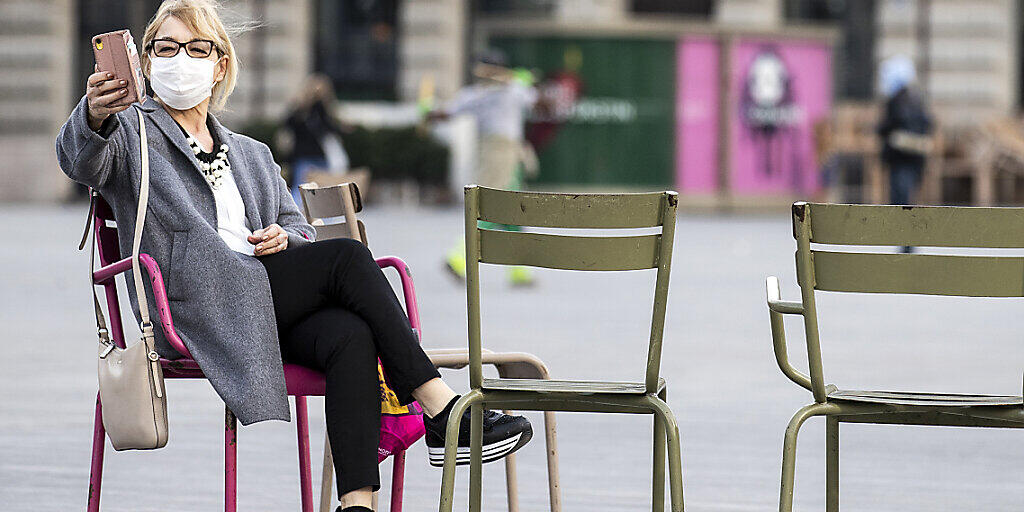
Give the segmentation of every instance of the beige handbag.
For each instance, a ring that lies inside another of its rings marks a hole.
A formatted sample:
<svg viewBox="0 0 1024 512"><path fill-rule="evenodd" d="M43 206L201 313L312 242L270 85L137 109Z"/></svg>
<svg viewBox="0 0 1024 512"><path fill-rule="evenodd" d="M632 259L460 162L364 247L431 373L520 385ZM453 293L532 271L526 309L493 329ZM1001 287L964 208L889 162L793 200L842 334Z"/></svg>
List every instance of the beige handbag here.
<svg viewBox="0 0 1024 512"><path fill-rule="evenodd" d="M99 340L98 367L99 392L102 405L102 417L104 428L115 450L142 449L156 449L167 445L168 427L166 401L162 370L155 347L153 325L150 320L147 296L143 284L139 260L140 243L148 204L149 175L148 143L145 122L140 109L138 111L140 128L142 172L132 254L132 272L140 311L142 336L140 341L123 349L110 342L104 318L93 286L93 294ZM95 239L93 235L89 267L93 266Z"/></svg>

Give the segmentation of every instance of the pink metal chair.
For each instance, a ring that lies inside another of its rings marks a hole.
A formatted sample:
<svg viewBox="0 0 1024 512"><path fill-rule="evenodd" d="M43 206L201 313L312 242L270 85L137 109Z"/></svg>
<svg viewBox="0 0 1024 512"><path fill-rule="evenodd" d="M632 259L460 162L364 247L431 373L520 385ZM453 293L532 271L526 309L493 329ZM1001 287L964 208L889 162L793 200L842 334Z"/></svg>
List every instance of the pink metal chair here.
<svg viewBox="0 0 1024 512"><path fill-rule="evenodd" d="M101 268L93 270L93 283L104 287L108 311L108 322L111 339L121 348L125 344L115 277L131 269L131 258L121 258L113 212L103 198L96 195L93 222ZM285 363L284 369L288 394L295 397L295 416L298 440L301 505L303 512L314 512L310 459L309 434L306 396L323 396L325 392L325 378L322 373L297 365ZM160 359L165 379L206 378L175 330L160 270L155 260L147 254L140 254L139 259L147 274L152 286L159 320L168 341L184 358L174 360ZM105 441L105 431L102 421L100 400L97 393L88 502L88 512L99 511ZM236 511L236 474L237 432L236 417L226 408L224 452L225 478L225 512ZM407 313L412 327L419 333L420 325L415 293L409 267L398 257L384 257L376 260L381 268L394 267L400 276ZM391 512L401 512L404 481L405 452L394 455L391 503Z"/></svg>

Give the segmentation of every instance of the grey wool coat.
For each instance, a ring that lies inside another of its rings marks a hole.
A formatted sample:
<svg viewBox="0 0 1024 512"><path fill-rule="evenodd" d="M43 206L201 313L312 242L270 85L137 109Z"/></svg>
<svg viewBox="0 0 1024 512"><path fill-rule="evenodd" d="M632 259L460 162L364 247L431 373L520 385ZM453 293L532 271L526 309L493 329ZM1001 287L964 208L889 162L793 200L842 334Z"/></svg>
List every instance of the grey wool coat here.
<svg viewBox="0 0 1024 512"><path fill-rule="evenodd" d="M152 98L114 115L97 134L87 125L87 102L82 98L57 136L56 149L59 165L71 179L96 189L113 208L119 230L121 255L130 255L141 176L140 136L137 109L141 109L147 126L150 166L150 194L140 251L151 255L159 264L164 279L176 331L222 399L244 425L271 419L289 420L290 416L270 286L266 270L256 258L231 251L218 234L215 199L181 130L167 112ZM289 249L312 241L316 234L300 213L267 146L248 137L228 131L211 116L211 127L229 148L228 159L245 207L248 228L255 230L277 222L288 234ZM155 329L158 353L167 358L181 357L167 342L161 327ZM134 312L139 319L134 286L127 286ZM148 279L144 279L150 304L155 304Z"/></svg>

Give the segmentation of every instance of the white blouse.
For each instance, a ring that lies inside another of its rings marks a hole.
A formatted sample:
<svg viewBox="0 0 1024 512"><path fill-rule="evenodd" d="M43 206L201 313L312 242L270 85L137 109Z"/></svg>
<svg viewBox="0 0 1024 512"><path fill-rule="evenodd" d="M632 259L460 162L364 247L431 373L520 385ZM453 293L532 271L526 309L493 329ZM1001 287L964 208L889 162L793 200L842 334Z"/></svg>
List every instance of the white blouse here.
<svg viewBox="0 0 1024 512"><path fill-rule="evenodd" d="M214 151L217 151L216 157L212 163L205 162L200 156L201 152L209 154L203 150L196 139L186 132L190 147L199 159L202 173L212 191L215 201L218 224L218 233L230 249L240 253L252 256L256 247L248 241L248 237L253 234L245 213L245 207L231 169L227 156L228 146L223 144L218 148L215 140Z"/></svg>
<svg viewBox="0 0 1024 512"><path fill-rule="evenodd" d="M218 188L212 189L216 205L218 224L218 233L231 250L248 255L254 255L255 246L249 242L247 237L253 234L249 228L243 202L229 166Z"/></svg>

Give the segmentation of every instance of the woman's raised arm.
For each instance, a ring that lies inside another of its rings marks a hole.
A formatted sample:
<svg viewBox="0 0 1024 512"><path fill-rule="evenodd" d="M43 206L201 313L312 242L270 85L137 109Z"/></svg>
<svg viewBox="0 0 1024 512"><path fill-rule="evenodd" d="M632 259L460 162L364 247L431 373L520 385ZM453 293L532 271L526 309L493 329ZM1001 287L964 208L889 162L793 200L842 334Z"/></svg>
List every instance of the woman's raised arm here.
<svg viewBox="0 0 1024 512"><path fill-rule="evenodd" d="M98 72L89 77L85 96L81 99L60 131L56 141L56 151L60 167L71 179L97 189L101 188L114 173L119 159L114 157L124 148L124 133L116 114L130 105L113 105L127 93L121 81L111 79L112 75Z"/></svg>

